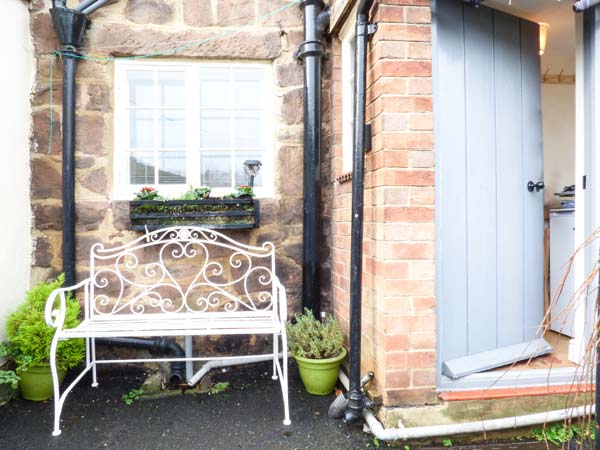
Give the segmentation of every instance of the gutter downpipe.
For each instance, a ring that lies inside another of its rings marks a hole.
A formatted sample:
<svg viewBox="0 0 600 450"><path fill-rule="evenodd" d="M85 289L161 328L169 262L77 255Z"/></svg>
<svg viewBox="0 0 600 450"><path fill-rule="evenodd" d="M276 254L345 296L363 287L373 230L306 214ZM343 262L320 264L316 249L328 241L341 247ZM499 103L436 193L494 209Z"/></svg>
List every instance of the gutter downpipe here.
<svg viewBox="0 0 600 450"><path fill-rule="evenodd" d="M62 118L63 122L62 133L62 252L66 286L76 284L75 254L75 227L76 223L75 200L75 109L77 58L77 52L82 42L89 24L89 20L86 14L66 7L64 1L56 0L50 10L54 28L61 45L61 54L64 58L63 79L63 97L62 101L63 111Z"/></svg>
<svg viewBox="0 0 600 450"><path fill-rule="evenodd" d="M303 202L303 283L302 300L303 308L309 308L318 318L320 314L320 249L321 219L320 215L321 191L321 129L322 123L321 72L322 60L324 53L323 34L329 23L330 11L321 0L303 0L300 4L304 18L304 41L300 46L295 56L303 62L304 68L304 91L303 95L304 123L304 159L303 163L304 171L303 179L304 183Z"/></svg>
<svg viewBox="0 0 600 450"><path fill-rule="evenodd" d="M344 414L344 421L350 423L360 419L366 405L365 396L361 389L361 377L360 373L361 357L361 308L363 223L364 172L366 100L366 75L367 47L369 35L369 26L368 15L374 0L361 0L357 8L355 43L355 96L352 197L351 248L350 290L349 373L348 407Z"/></svg>

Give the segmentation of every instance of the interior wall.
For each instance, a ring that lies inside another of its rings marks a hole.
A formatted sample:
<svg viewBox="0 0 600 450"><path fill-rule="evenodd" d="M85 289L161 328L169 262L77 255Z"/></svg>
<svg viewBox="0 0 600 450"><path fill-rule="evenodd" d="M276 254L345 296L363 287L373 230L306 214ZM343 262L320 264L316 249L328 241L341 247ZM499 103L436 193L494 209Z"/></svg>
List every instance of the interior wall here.
<svg viewBox="0 0 600 450"><path fill-rule="evenodd" d="M19 0L3 1L3 12L0 16L0 51L3 55L5 70L0 71L0 85L4 87L0 92L0 103L4 106L0 110L0 148L2 152L3 176L0 177L0 190L3 194L3 208L6 213L2 219L3 242L0 254L0 284L2 291L0 298L0 341L4 336L5 317L23 300L25 291L29 288L30 276L31 234L31 216L29 192L30 171L29 166L30 98L33 73L32 48L29 35L29 15L27 3Z"/></svg>
<svg viewBox="0 0 600 450"><path fill-rule="evenodd" d="M545 185L544 196L544 205L550 207L559 207L561 200L553 194L562 190L564 186L575 184L575 84L542 84L542 111L543 133L544 165L544 181Z"/></svg>

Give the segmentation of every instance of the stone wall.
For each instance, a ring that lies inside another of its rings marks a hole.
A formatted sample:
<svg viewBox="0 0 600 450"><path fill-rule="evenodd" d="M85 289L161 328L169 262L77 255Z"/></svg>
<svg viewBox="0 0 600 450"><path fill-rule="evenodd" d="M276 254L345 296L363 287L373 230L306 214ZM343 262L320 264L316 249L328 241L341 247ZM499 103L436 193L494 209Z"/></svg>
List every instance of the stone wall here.
<svg viewBox="0 0 600 450"><path fill-rule="evenodd" d="M379 0L371 13L371 20L379 25L369 45L368 63L367 122L373 126L373 150L366 155L365 177L362 306L362 371L373 370L375 374L373 392L380 394L385 406L419 404L437 401L435 390L436 328L434 285L434 165L432 120L430 0ZM333 141L331 155L332 215L332 301L334 310L344 328L348 328L350 273L351 174L342 173L342 143L341 42L335 38L332 47L332 118ZM334 28L339 29L348 0L337 0L334 4Z"/></svg>
<svg viewBox="0 0 600 450"><path fill-rule="evenodd" d="M291 311L299 310L301 290L302 220L302 68L292 55L302 40L302 13L296 4L289 8L241 31L199 46L190 46L169 58L267 60L273 62L274 84L274 149L275 197L261 200L260 227L254 230L232 233L234 238L253 244L268 240L275 242L278 255L278 275L287 288ZM140 234L129 230L128 202L114 200L112 195L114 130L113 121L113 62L82 60L78 70L76 178L77 220L77 270L80 278L87 276L89 247L99 240L108 246L129 241ZM82 48L82 53L97 56L131 56L168 49L186 42L200 40L244 24L288 3L283 0L118 0L103 7L91 15L92 24ZM61 60L57 59L54 66L53 87L53 140L49 149L50 97L50 65L54 50L59 48L48 12L51 0L34 0L31 11L31 31L35 52L37 71L32 97L31 182L31 198L33 214L33 281L51 277L61 270Z"/></svg>

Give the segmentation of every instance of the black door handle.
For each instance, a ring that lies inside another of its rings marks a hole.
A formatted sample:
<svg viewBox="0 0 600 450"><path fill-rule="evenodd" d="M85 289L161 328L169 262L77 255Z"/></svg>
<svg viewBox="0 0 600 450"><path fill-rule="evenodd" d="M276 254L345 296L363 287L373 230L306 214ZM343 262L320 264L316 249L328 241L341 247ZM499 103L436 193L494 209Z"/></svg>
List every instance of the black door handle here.
<svg viewBox="0 0 600 450"><path fill-rule="evenodd" d="M527 188L529 192L533 192L535 188L536 193L545 188L545 185L543 181L540 181L536 183L532 182L534 181L529 181L527 184Z"/></svg>

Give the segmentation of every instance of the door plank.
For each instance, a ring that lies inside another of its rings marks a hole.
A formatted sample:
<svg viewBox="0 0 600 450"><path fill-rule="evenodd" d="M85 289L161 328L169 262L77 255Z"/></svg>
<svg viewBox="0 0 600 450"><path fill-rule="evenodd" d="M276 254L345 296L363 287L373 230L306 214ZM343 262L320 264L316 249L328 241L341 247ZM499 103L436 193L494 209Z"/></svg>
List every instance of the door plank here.
<svg viewBox="0 0 600 450"><path fill-rule="evenodd" d="M523 340L527 341L535 335L543 318L543 304L542 300L543 282L543 192L528 192L526 188L527 183L530 179L535 182L543 180L541 108L541 80L538 36L539 38L539 28L538 24L521 19L521 66L523 118L523 175L522 185L524 200L524 249L524 290L523 313L524 320L523 333Z"/></svg>
<svg viewBox="0 0 600 450"><path fill-rule="evenodd" d="M437 195L440 200L436 213L437 228L445 231L439 235L438 250L436 257L439 289L438 305L439 317L438 336L442 353L445 357L453 358L465 355L467 351L467 329L465 325L467 309L466 203L458 200L466 198L466 192L465 109L463 14L463 8L457 1L437 1L436 20L437 41L441 44L436 49L437 62L436 93L434 99L436 108L435 119L436 164L437 168L436 177Z"/></svg>
<svg viewBox="0 0 600 450"><path fill-rule="evenodd" d="M492 10L488 8L478 8L464 7L464 20L466 104L466 157L467 185L467 244L468 290L467 299L468 355L497 348L496 249L496 180L494 102L494 55Z"/></svg>
<svg viewBox="0 0 600 450"><path fill-rule="evenodd" d="M524 298L524 222L522 149L523 129L522 114L520 20L513 16L495 11L494 16L495 91L495 121L498 132L496 136L497 186L497 215L502 224L497 231L497 266L502 269L498 271L498 346L501 347L522 342L524 320L522 303Z"/></svg>

